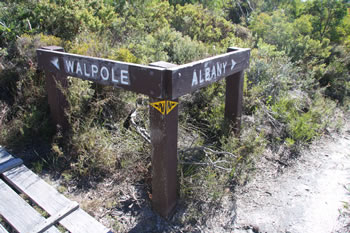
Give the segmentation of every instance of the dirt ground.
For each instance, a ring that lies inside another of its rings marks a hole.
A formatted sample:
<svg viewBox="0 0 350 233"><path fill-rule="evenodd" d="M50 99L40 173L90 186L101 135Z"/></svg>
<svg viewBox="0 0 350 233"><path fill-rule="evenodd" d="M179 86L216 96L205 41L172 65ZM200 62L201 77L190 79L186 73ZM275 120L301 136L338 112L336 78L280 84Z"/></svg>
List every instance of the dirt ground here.
<svg viewBox="0 0 350 233"><path fill-rule="evenodd" d="M333 232L346 233L350 232L350 210L344 207L350 202L350 124L346 124L341 134L323 137L306 149L296 158L284 162L273 153L267 152L258 163L256 175L248 184L227 192L218 204L214 206L209 203L201 203L199 209L203 209L203 214L190 224L189 217L195 218L196 214L189 212L188 204L180 200L175 215L169 220L164 220L152 211L148 194L143 184L131 184L125 176L122 182L116 183L117 177L111 177L98 184L93 189L85 190L79 190L74 187L62 188L59 180L54 180L48 175L44 176L47 181L54 185L71 199L79 202L81 206L102 223L117 232L234 232L241 233L280 232L301 233L311 232L324 233Z"/></svg>
<svg viewBox="0 0 350 233"><path fill-rule="evenodd" d="M309 150L305 150L293 165L283 169L283 171L276 173L276 169L272 168L273 164L266 166L270 161L266 161L253 182L251 182L236 193L235 197L237 206L236 210L237 218L235 222L237 232L249 232L250 229L254 232L289 232L293 233L320 232L350 232L350 216L344 207L350 200L349 192L350 182L350 129L348 124L344 134L325 138L313 144Z"/></svg>

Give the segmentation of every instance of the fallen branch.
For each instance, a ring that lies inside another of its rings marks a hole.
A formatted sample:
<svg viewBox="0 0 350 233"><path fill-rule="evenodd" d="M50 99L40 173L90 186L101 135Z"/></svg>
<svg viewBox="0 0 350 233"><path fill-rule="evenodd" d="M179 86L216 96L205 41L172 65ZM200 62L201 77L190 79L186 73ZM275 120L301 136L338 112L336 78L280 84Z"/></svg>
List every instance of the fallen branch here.
<svg viewBox="0 0 350 233"><path fill-rule="evenodd" d="M188 151L195 150L201 150L205 152L207 155L208 151L211 153L219 155L228 155L233 158L237 158L237 156L229 152L225 151L216 151L210 148L202 146L203 147L196 147L188 148L181 150L179 150L179 153L184 153Z"/></svg>
<svg viewBox="0 0 350 233"><path fill-rule="evenodd" d="M229 152L225 151L216 151L207 147L203 147L204 152L205 151L208 151L214 154L221 155L228 155L233 158L237 158L237 156Z"/></svg>
<svg viewBox="0 0 350 233"><path fill-rule="evenodd" d="M216 151L207 147L196 147L194 148L189 148L182 150L179 151L179 153L184 153L191 150L202 150L209 161L207 162L186 161L180 160L179 161L180 164L201 165L206 166L210 166L214 168L220 169L225 171L230 172L232 171L232 168L228 168L221 166L217 165L221 163L232 164L232 163L233 162L222 159L222 160L213 161L210 157L209 154L210 153L218 155L227 155L233 158L237 158L238 157L229 152L223 151Z"/></svg>
<svg viewBox="0 0 350 233"><path fill-rule="evenodd" d="M218 164L223 163L229 164L232 162L225 160L220 160L214 161L210 158L209 153L217 155L226 155L231 157L232 158L236 158L238 157L229 152L223 151L216 151L210 148L206 147L197 147L193 148L188 148L183 150L179 150L179 153L185 153L185 152L190 150L197 149L202 150L205 154L209 161L210 162L194 162L196 161L191 162L187 162L180 160L179 163L182 164L188 164L201 165L210 166L219 169L231 172L233 170L230 168L226 168L218 165ZM135 127L136 131L148 142L151 143L150 136L146 129L140 127L136 121L137 115L137 108L136 110L132 112L130 116L130 120L131 124Z"/></svg>
<svg viewBox="0 0 350 233"><path fill-rule="evenodd" d="M217 161L215 162L211 161L207 163L195 162L189 162L179 161L180 164L198 165L210 166L215 168L223 170L229 172L233 171L232 170L231 168L227 168L220 166L216 165L216 163L220 162L224 162L222 161Z"/></svg>
<svg viewBox="0 0 350 233"><path fill-rule="evenodd" d="M130 120L132 124L135 128L138 133L149 143L151 143L150 136L146 129L143 128L138 125L135 120L136 120L137 114L137 108L130 116Z"/></svg>
<svg viewBox="0 0 350 233"><path fill-rule="evenodd" d="M256 99L259 104L260 104L262 108L261 108L265 114L266 114L269 121L274 128L278 130L281 130L282 124L271 115L272 113L273 112L269 110L264 103L263 103L258 99Z"/></svg>

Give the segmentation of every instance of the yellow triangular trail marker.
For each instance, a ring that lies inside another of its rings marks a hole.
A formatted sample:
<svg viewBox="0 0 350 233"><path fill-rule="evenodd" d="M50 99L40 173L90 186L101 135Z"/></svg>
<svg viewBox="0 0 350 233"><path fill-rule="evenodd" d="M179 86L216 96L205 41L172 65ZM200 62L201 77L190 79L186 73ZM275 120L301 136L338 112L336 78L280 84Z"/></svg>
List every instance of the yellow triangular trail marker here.
<svg viewBox="0 0 350 233"><path fill-rule="evenodd" d="M175 108L178 104L178 102L171 101L167 101L166 105L167 103L166 114L167 114Z"/></svg>
<svg viewBox="0 0 350 233"><path fill-rule="evenodd" d="M152 103L149 104L156 109L162 114L167 114L171 112L178 104L178 102L172 101L167 101L163 100L165 101L160 101Z"/></svg>
<svg viewBox="0 0 350 233"><path fill-rule="evenodd" d="M166 101L160 101L158 102L150 103L150 105L156 109L162 114L164 115L165 113L165 107Z"/></svg>

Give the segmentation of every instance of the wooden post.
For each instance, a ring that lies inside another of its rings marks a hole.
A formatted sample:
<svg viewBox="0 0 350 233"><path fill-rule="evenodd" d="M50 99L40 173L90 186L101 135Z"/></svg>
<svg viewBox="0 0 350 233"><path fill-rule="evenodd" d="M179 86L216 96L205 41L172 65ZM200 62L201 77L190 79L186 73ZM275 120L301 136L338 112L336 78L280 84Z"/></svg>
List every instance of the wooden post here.
<svg viewBox="0 0 350 233"><path fill-rule="evenodd" d="M150 122L152 153L152 203L153 209L165 218L170 217L176 205L178 188L177 173L178 102L178 98L218 81L226 77L226 84L225 117L226 121L233 125L234 133L239 133L241 121L243 90L243 72L249 65L250 49L229 48L228 53L178 66L164 62L156 62L147 66L78 55L74 54L63 53L63 48L54 46L37 49L39 66L45 70L47 78L48 99L53 120L64 129L68 129L68 122L64 114L64 108L69 105L57 85L58 84L64 88L68 87L66 76L71 76L105 85L109 85L150 96Z"/></svg>
<svg viewBox="0 0 350 233"><path fill-rule="evenodd" d="M62 75L62 74L57 72L53 73L45 70L46 80L46 88L48 95L48 101L53 122L55 125L61 127L63 131L67 130L69 125L67 119L65 115L64 110L68 105L67 101L61 90L59 89L58 84L63 88L67 88L68 84L66 76ZM41 49L44 49L54 51L64 52L64 49L62 47L54 46L48 46ZM45 57L41 57L40 59L45 59Z"/></svg>
<svg viewBox="0 0 350 233"><path fill-rule="evenodd" d="M231 125L235 134L239 134L241 125L242 107L243 93L244 73L245 72L241 71L227 77L226 80L226 88L225 111L225 119L227 123Z"/></svg>
<svg viewBox="0 0 350 233"><path fill-rule="evenodd" d="M165 114L163 114L154 107L150 106L150 124L151 134L152 156L152 208L164 218L169 218L172 214L175 208L177 201L177 190L178 186L177 173L177 149L178 127L178 107L173 108L169 113L166 113L167 104L167 100L152 98L150 98L150 103L156 103L154 102L164 101ZM173 64L161 62L157 62L150 65L165 68L176 66ZM171 101L176 102L179 100L177 99Z"/></svg>

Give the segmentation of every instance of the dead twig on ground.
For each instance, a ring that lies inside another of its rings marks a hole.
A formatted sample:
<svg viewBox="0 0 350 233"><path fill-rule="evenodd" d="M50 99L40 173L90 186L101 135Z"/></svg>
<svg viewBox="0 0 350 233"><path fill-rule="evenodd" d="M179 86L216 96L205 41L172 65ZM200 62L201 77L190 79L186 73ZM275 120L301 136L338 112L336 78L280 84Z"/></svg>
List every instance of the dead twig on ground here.
<svg viewBox="0 0 350 233"><path fill-rule="evenodd" d="M282 123L277 120L272 116L273 112L274 111L269 110L263 102L262 102L258 99L255 100L261 105L261 108L263 112L267 117L269 121L274 128L279 131L281 131L282 125L283 127Z"/></svg>
<svg viewBox="0 0 350 233"><path fill-rule="evenodd" d="M229 172L233 170L229 166L229 168L218 165L219 164L228 164L228 165L232 164L232 161L230 161L223 159L218 160L214 161L213 160L209 155L211 152L211 154L228 156L235 159L237 158L237 156L229 152L223 151L216 151L210 148L206 147L197 147L193 148L189 148L185 149L179 151L179 153L185 153L192 150L199 150L203 151L205 155L208 160L208 162L188 161L183 161L181 158L179 161L180 164L186 164L197 165L208 166Z"/></svg>
<svg viewBox="0 0 350 233"><path fill-rule="evenodd" d="M130 116L130 120L132 124L135 128L138 133L139 134L149 143L151 143L150 136L146 129L143 128L138 125L136 121L137 113L137 109L135 109L135 110Z"/></svg>
<svg viewBox="0 0 350 233"><path fill-rule="evenodd" d="M237 158L237 156L229 152L225 151L216 151L210 148L203 146L201 147L196 147L188 148L180 150L179 149L179 153L185 153L189 151L197 150L201 150L205 152L206 153L210 152L210 153L218 155L227 155L233 158Z"/></svg>

